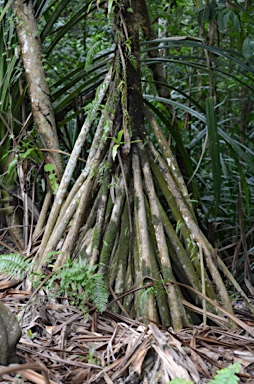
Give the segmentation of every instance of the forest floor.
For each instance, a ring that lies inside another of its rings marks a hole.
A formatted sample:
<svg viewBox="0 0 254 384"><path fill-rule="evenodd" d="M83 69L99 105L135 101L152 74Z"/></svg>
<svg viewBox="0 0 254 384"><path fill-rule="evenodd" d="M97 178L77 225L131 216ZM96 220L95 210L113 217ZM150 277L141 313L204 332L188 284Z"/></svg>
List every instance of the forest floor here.
<svg viewBox="0 0 254 384"><path fill-rule="evenodd" d="M0 368L0 383L66 384L70 383L81 384L85 383L114 384L152 384L161 383L166 384L173 378L184 378L196 384L208 383L219 369L229 366L236 362L241 362L241 371L238 375L240 383L254 383L254 337L242 327L229 330L220 317L219 326L195 326L187 327L176 333L171 329L146 321L133 320L107 310L102 314L98 314L93 306L88 305L85 313L70 305L66 300L49 298L43 289L36 295L25 289L23 282L8 279L0 274L0 298L18 318L22 329L22 336L17 346L17 352L21 364ZM234 300L235 315L254 331L254 318L244 307L244 303Z"/></svg>

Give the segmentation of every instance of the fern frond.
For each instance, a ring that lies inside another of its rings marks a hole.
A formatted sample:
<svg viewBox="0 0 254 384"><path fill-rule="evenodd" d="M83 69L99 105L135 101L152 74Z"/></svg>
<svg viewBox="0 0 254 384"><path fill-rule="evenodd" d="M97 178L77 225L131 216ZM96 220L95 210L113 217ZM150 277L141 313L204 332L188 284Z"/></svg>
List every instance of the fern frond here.
<svg viewBox="0 0 254 384"><path fill-rule="evenodd" d="M25 260L25 258L19 254L13 254L0 255L0 272L7 275L7 276L12 278L23 279L26 273L30 271L31 267L31 263L29 260Z"/></svg>
<svg viewBox="0 0 254 384"><path fill-rule="evenodd" d="M101 313L105 311L107 306L108 300L108 292L105 283L103 279L103 275L97 273L92 276L92 282L91 287L90 294L88 294L92 302Z"/></svg>
<svg viewBox="0 0 254 384"><path fill-rule="evenodd" d="M209 384L237 384L239 381L239 376L238 378L235 374L239 372L241 367L240 363L236 363L226 368L224 368L218 371L213 380L210 381Z"/></svg>
<svg viewBox="0 0 254 384"><path fill-rule="evenodd" d="M128 59L131 64L136 71L138 67L138 62L136 56L131 53L128 55Z"/></svg>
<svg viewBox="0 0 254 384"><path fill-rule="evenodd" d="M71 303L76 304L80 308L84 309L84 301L88 299L95 305L99 312L105 311L108 300L108 294L105 282L104 282L102 274L96 273L97 265L91 267L86 260L84 260L80 257L71 262L70 256L68 258L66 264L61 267L48 282L47 286L52 289L55 280L60 280L59 287L59 294L65 293L71 301Z"/></svg>
<svg viewBox="0 0 254 384"><path fill-rule="evenodd" d="M95 56L97 54L102 50L102 45L101 41L97 41L93 44L92 44L87 53L85 67L86 70L91 66Z"/></svg>
<svg viewBox="0 0 254 384"><path fill-rule="evenodd" d="M239 382L239 378L236 375L236 373L239 373L241 367L240 363L235 363L235 364L217 371L217 373L212 381L211 379L208 384L236 384ZM168 383L166 384L193 384L192 380L191 382L185 379L175 378L177 379L174 379Z"/></svg>

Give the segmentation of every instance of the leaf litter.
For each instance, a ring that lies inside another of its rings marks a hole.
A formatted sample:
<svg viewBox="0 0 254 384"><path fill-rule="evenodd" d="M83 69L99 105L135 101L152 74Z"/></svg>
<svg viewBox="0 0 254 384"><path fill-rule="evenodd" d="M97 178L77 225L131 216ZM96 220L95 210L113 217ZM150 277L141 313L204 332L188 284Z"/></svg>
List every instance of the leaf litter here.
<svg viewBox="0 0 254 384"><path fill-rule="evenodd" d="M54 299L50 298L42 291L29 302L32 293L22 290L16 281L1 279L0 284L0 298L15 314L18 318L22 327L22 337L17 346L17 353L20 359L20 364L6 367L0 366L0 383L27 383L66 384L70 383L81 384L85 383L112 384L165 384L175 378L182 378L197 384L208 383L214 376L218 370L237 362L241 363L240 383L254 383L254 337L244 329L239 326L233 330L229 330L225 325L215 326L195 326L187 327L176 333L171 328L167 328L151 322L134 320L107 310L102 314L98 314L92 304L83 315L79 309L69 305L67 300L61 299L61 305ZM246 314L248 326L253 326L250 315ZM244 316L240 310L240 316L244 322ZM236 316L239 309L235 308Z"/></svg>

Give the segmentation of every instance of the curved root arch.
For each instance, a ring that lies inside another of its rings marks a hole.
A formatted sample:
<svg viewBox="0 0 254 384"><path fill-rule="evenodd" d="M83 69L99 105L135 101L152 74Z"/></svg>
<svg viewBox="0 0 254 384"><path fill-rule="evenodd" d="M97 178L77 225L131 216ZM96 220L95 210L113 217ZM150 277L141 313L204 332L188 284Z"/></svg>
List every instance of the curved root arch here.
<svg viewBox="0 0 254 384"><path fill-rule="evenodd" d="M112 306L115 311L137 318L141 317L167 325L172 324L175 329L179 329L185 324L195 322L196 318L187 313L182 303L183 299L201 302L193 293L183 290L169 281L176 281L187 284L201 292L203 279L200 266L199 253L201 248L210 274L213 280L213 286L205 272L205 294L215 300L219 293L225 307L230 310L229 302L223 294L224 285L211 257L212 248L199 230L185 191L181 190L182 182L177 182L180 174L173 174L168 164L172 164L167 153L157 151L151 141L145 144L140 142L132 144L129 156L122 154L121 145L118 149L119 157L113 161L112 155L115 142L110 138L98 141L98 137L102 135L101 128L103 124L99 123L92 147L89 163L63 203L59 217L49 238L47 249L57 249L57 245L62 241L61 252L57 257L56 266L64 264L69 253L75 258L78 254L89 260L92 265L98 264L108 280L113 299L123 295L122 300L116 300ZM121 127L121 118L116 114L112 128L112 135L116 137ZM132 289L143 287L151 287L143 289ZM128 291L128 295L123 294Z"/></svg>
<svg viewBox="0 0 254 384"><path fill-rule="evenodd" d="M116 8L117 30L117 50L114 62L114 69L109 71L104 82L98 91L94 103L81 131L65 171L50 214L40 249L37 258L39 271L47 262L48 253L54 250L60 250L55 266L63 265L69 254L74 258L79 254L84 258L89 259L92 265L99 264L99 269L107 277L114 302L114 310L135 317L152 320L167 325L172 324L176 331L186 324L196 321L195 314L187 312L183 305L183 298L198 304L202 301L191 291L171 283L175 281L186 284L214 300L220 300L226 310L232 314L231 304L221 277L212 259L213 249L199 229L180 170L156 120L149 110L145 110L146 118L153 133L153 143L147 136L144 121L139 54L139 32L135 17L136 12L129 12L127 0L124 6ZM107 95L107 101L97 126L85 168L66 197L70 182L82 147L88 133L98 117L102 103ZM130 47L131 53L126 47L128 36L132 36ZM133 1L133 7L138 6Z"/></svg>

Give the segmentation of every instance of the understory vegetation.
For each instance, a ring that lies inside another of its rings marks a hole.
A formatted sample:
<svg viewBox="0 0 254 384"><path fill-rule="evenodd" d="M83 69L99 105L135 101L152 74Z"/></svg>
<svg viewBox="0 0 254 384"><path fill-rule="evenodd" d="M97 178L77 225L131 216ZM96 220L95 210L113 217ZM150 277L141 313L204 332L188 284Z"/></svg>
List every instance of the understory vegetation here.
<svg viewBox="0 0 254 384"><path fill-rule="evenodd" d="M227 368L224 368L218 371L214 378L214 379L209 381L209 384L236 384L239 382L239 378L236 375L236 373L239 373L240 369L240 363L236 363L231 366ZM185 379L174 379L170 381L170 384L193 384L193 382Z"/></svg>
<svg viewBox="0 0 254 384"><path fill-rule="evenodd" d="M75 0L14 2L0 1L0 49L2 60L0 67L0 181L1 245L10 235L14 246L7 245L8 256L0 256L0 269L17 277L30 279L35 287L44 285L57 296L69 297L70 303L82 308L90 300L101 313L109 304L111 311L148 322L154 321L178 330L189 324L210 323L223 324L225 314L230 328L235 322L230 295L240 295L253 314L253 308L247 295L253 294L253 270L254 174L253 55L254 51L253 6L249 1L180 1L121 0L80 2Z"/></svg>

